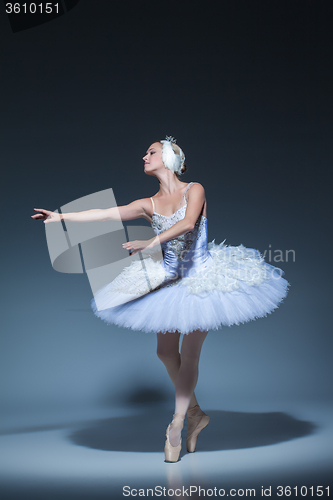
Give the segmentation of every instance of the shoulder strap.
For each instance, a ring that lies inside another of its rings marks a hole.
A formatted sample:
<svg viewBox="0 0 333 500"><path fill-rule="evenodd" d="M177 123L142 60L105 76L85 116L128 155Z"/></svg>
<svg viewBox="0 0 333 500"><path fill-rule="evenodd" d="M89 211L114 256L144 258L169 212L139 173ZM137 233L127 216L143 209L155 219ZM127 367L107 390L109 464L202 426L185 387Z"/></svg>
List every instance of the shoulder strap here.
<svg viewBox="0 0 333 500"><path fill-rule="evenodd" d="M196 183L194 182L190 182L186 188L184 194L184 195L186 202L188 202L186 194L189 188L194 184Z"/></svg>
<svg viewBox="0 0 333 500"><path fill-rule="evenodd" d="M155 212L155 207L154 202L152 197L149 199L151 199L153 208L153 212Z"/></svg>

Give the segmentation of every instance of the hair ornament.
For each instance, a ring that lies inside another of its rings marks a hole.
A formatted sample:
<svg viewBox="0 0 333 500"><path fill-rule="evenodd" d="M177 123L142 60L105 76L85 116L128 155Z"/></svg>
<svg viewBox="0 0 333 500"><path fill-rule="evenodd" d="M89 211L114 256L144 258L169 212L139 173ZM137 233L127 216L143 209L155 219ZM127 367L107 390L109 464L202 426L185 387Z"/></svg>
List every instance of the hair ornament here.
<svg viewBox="0 0 333 500"><path fill-rule="evenodd" d="M177 174L181 174L181 170L185 160L185 156L181 148L177 145L181 153L177 155L172 147L172 143L176 145L176 139L171 136L166 136L165 140L161 140L162 146L162 160L166 168Z"/></svg>
<svg viewBox="0 0 333 500"><path fill-rule="evenodd" d="M175 138L171 136L167 136L166 135L165 140L170 142L175 143L177 142Z"/></svg>

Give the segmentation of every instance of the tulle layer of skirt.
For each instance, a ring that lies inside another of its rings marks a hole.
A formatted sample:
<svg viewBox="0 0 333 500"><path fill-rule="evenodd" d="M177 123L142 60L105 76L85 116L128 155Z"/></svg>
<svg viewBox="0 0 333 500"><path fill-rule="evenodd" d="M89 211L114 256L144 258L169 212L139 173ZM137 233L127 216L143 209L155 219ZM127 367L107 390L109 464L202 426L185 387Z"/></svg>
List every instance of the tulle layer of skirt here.
<svg viewBox="0 0 333 500"><path fill-rule="evenodd" d="M124 270L124 274L117 282L116 290L112 284L97 292L96 300L92 299L91 306L95 315L107 323L143 332L162 333L179 331L185 335L195 330L216 330L224 326L236 325L263 317L275 310L287 295L289 284L287 280L282 277L283 271L265 262L258 251L243 247L230 247L212 242L208 246L212 259L212 265L207 269L203 269L191 277L180 279L173 283L137 297L128 290L119 289L119 282L126 283L126 277L133 279L133 270L136 269L138 282L144 279L144 273L138 272L137 263ZM159 276L156 283L163 281L163 273L156 270L156 263L152 263L152 268Z"/></svg>

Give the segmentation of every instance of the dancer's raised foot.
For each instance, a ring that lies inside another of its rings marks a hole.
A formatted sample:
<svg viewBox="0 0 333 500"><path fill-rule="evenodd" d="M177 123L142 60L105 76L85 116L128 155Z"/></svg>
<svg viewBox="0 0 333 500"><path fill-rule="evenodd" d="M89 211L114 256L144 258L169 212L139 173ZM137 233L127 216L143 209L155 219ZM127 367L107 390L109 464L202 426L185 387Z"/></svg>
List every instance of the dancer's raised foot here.
<svg viewBox="0 0 333 500"><path fill-rule="evenodd" d="M179 456L181 449L181 431L183 427L184 423L185 415L183 414L177 413L173 415L173 421L168 426L166 433L166 438L164 451L165 453L165 460L168 462L178 462Z"/></svg>

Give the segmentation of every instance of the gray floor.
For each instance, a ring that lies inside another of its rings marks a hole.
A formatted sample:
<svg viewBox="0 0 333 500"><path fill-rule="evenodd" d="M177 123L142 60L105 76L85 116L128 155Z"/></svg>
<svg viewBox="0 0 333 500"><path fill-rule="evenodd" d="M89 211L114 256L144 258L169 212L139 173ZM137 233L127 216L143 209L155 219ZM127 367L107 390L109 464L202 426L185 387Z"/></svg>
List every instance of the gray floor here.
<svg viewBox="0 0 333 500"><path fill-rule="evenodd" d="M211 419L210 425L200 435L196 453L189 454L182 450L180 462L173 464L165 463L163 451L165 429L170 419L170 408L150 406L136 408L75 410L48 414L40 412L22 415L16 413L3 417L0 439L1 458L0 471L2 499L53 498L125 498L123 486L133 489L132 495L148 496L147 488L166 487L155 491L155 496L168 497L174 489L176 498L193 498L229 496L251 496L245 489L254 488L253 496L264 496L261 490L271 487L271 498L287 498L287 494L282 496L277 495L279 485L293 488L291 497L318 497L318 485L323 487L323 499L333 492L327 490L332 475L333 405L319 401L287 402L230 402L222 408L205 408Z"/></svg>

